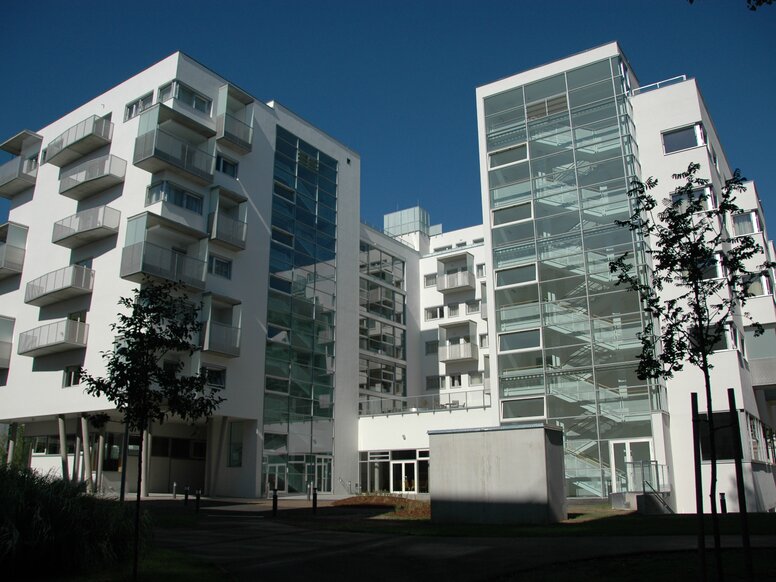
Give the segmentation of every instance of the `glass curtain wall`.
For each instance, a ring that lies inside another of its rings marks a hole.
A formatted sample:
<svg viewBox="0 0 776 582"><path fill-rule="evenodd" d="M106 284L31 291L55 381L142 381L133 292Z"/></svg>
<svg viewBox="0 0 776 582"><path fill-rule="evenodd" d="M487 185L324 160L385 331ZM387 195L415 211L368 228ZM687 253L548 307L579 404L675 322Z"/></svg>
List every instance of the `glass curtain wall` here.
<svg viewBox="0 0 776 582"><path fill-rule="evenodd" d="M651 438L651 411L661 408L660 389L636 378L634 361L640 351L639 333L643 330L643 315L637 295L617 286L607 264L627 251L643 269L643 250L630 231L613 223L630 215L628 191L630 181L641 173L627 93L627 71L620 59L613 57L486 98L485 107L498 348L498 367L502 422L545 419L564 428L568 496L606 496L612 488L610 441Z"/></svg>
<svg viewBox="0 0 776 582"><path fill-rule="evenodd" d="M330 491L333 436L334 375L336 311L336 267L337 161L278 126L274 169L274 188L272 208L269 291L268 303L264 409L264 455L263 462L264 490L275 488L282 492L304 492L311 486Z"/></svg>

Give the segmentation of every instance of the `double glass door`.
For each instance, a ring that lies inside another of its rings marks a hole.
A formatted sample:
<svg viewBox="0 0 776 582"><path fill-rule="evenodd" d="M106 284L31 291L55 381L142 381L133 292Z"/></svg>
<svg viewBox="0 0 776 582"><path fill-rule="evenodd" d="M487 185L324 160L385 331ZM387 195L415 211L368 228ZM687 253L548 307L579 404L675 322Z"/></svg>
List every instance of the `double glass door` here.
<svg viewBox="0 0 776 582"><path fill-rule="evenodd" d="M623 441L610 441L610 452L613 492L641 491L644 486L642 482L646 479L652 482L651 473L654 465L653 460L652 444L650 440L627 440Z"/></svg>

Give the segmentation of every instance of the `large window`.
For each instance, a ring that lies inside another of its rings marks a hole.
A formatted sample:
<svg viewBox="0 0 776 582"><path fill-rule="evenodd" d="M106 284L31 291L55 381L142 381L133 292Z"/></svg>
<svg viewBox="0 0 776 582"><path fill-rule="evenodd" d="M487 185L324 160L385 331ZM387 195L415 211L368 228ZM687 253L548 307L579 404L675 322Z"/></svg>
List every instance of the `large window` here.
<svg viewBox="0 0 776 582"><path fill-rule="evenodd" d="M201 215L203 212L203 200L202 196L189 191L169 181L161 181L149 187L147 192L146 205L150 205L160 201L164 201Z"/></svg>
<svg viewBox="0 0 776 582"><path fill-rule="evenodd" d="M362 241L360 244L360 272L379 279L397 287L402 288L404 279L404 261L380 249Z"/></svg>
<svg viewBox="0 0 776 582"><path fill-rule="evenodd" d="M125 112L125 121L133 118L140 114L141 112L150 107L153 102L153 93L151 92L143 96L128 104L127 104Z"/></svg>
<svg viewBox="0 0 776 582"><path fill-rule="evenodd" d="M223 173L231 177L236 178L238 177L238 163L223 156L219 154L216 159L216 171Z"/></svg>
<svg viewBox="0 0 776 582"><path fill-rule="evenodd" d="M689 126L664 132L662 136L664 148L664 152L667 154L704 145L706 141L705 134L702 124L698 123Z"/></svg>
<svg viewBox="0 0 776 582"><path fill-rule="evenodd" d="M212 254L208 258L208 273L227 279L231 279L232 269L232 261Z"/></svg>
<svg viewBox="0 0 776 582"><path fill-rule="evenodd" d="M758 214L756 211L751 211L738 214L733 216L733 224L735 235L740 236L760 232L760 222Z"/></svg>
<svg viewBox="0 0 776 582"><path fill-rule="evenodd" d="M176 80L164 86L159 89L159 102L163 102L171 98L174 98L200 112L210 115L212 106L212 100L207 97Z"/></svg>

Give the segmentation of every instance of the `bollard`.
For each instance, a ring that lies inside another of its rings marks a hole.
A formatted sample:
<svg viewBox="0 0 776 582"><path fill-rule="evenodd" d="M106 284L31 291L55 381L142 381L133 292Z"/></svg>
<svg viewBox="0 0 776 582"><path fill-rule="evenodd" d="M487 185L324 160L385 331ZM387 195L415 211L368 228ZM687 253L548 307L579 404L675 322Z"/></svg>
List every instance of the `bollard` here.
<svg viewBox="0 0 776 582"><path fill-rule="evenodd" d="M273 489L272 504L272 516L275 517L277 516L278 504L278 500L277 489Z"/></svg>
<svg viewBox="0 0 776 582"><path fill-rule="evenodd" d="M189 486L186 486L184 489L184 505L188 505L188 501L190 490Z"/></svg>
<svg viewBox="0 0 776 582"><path fill-rule="evenodd" d="M177 491L176 493L177 483L175 482L173 482L172 492L173 494L173 499L177 499Z"/></svg>
<svg viewBox="0 0 776 582"><path fill-rule="evenodd" d="M197 489L195 494L196 496L196 511L199 512L200 506L201 490L199 489Z"/></svg>
<svg viewBox="0 0 776 582"><path fill-rule="evenodd" d="M719 494L720 498L720 507L722 515L727 513L726 495L723 491Z"/></svg>
<svg viewBox="0 0 776 582"><path fill-rule="evenodd" d="M312 493L312 510L313 514L315 514L317 510L317 488L313 486Z"/></svg>

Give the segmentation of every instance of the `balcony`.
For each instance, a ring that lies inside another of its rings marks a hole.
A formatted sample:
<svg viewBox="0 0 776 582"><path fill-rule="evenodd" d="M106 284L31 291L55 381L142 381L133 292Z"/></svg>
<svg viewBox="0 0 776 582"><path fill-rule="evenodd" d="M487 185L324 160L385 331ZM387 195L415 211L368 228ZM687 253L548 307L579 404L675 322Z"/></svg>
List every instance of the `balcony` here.
<svg viewBox="0 0 776 582"><path fill-rule="evenodd" d="M437 290L443 293L447 292L460 291L469 289L474 290L476 278L473 272L468 270L466 271L460 271L453 273L438 275L437 280Z"/></svg>
<svg viewBox="0 0 776 582"><path fill-rule="evenodd" d="M92 293L94 284L95 272L91 269L78 265L72 265L46 274L27 283L25 294L25 303L37 306L44 306L78 296Z"/></svg>
<svg viewBox="0 0 776 582"><path fill-rule="evenodd" d="M92 116L72 127L47 145L44 163L50 163L60 168L110 143L112 138L113 124L109 119Z"/></svg>
<svg viewBox="0 0 776 582"><path fill-rule="evenodd" d="M0 340L0 369L5 369L9 368L12 346L12 342L8 340Z"/></svg>
<svg viewBox="0 0 776 582"><path fill-rule="evenodd" d="M37 168L37 164L28 159L20 157L16 157L0 166L0 197L10 199L22 192L34 186L36 182Z"/></svg>
<svg viewBox="0 0 776 582"><path fill-rule="evenodd" d="M118 233L121 212L107 206L101 206L79 212L55 223L53 228L52 243L68 248L74 249L97 240L103 239Z"/></svg>
<svg viewBox="0 0 776 582"><path fill-rule="evenodd" d="M105 190L124 181L126 166L126 161L113 155L106 155L80 164L61 176L59 191L61 195L78 201Z"/></svg>
<svg viewBox="0 0 776 582"><path fill-rule="evenodd" d="M209 224L209 231L211 240L218 241L236 250L241 250L245 249L245 245L247 232L247 223L230 217L221 212L216 213L211 213L208 220Z"/></svg>
<svg viewBox="0 0 776 582"><path fill-rule="evenodd" d="M216 137L219 142L225 142L241 153L246 154L252 150L252 127L235 117L227 113L217 116L217 132Z"/></svg>
<svg viewBox="0 0 776 582"><path fill-rule="evenodd" d="M202 350L227 357L238 357L240 354L240 344L241 328L210 320L205 325L203 332Z"/></svg>
<svg viewBox="0 0 776 582"><path fill-rule="evenodd" d="M477 345L470 343L460 343L462 344L439 345L439 361L447 363L447 362L477 360L478 358L478 349Z"/></svg>
<svg viewBox="0 0 776 582"><path fill-rule="evenodd" d="M157 129L137 137L135 144L133 164L147 171L154 172L169 170L181 174L201 184L209 184L213 182L214 163L215 159L213 155L161 129Z"/></svg>
<svg viewBox="0 0 776 582"><path fill-rule="evenodd" d="M85 323L68 319L41 326L20 334L19 339L18 354L32 357L36 357L61 352L77 349L82 349L86 347L89 326Z"/></svg>
<svg viewBox="0 0 776 582"><path fill-rule="evenodd" d="M26 250L23 248L0 242L0 279L4 279L12 276L19 275L22 271Z"/></svg>
<svg viewBox="0 0 776 582"><path fill-rule="evenodd" d="M159 278L182 283L197 290L203 290L205 285L206 262L201 260L193 258L172 250L147 242L139 242L123 248L120 276L131 281L142 282L146 276Z"/></svg>

